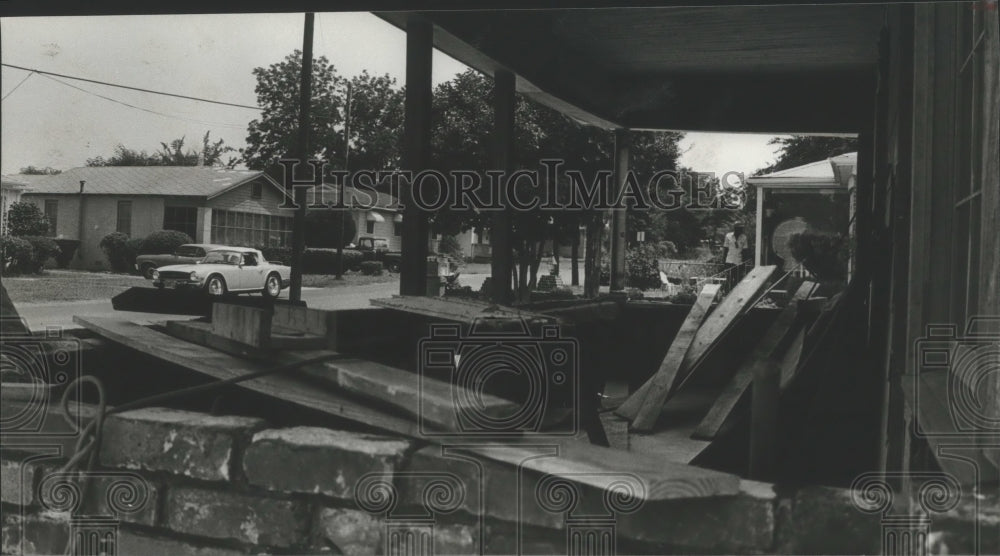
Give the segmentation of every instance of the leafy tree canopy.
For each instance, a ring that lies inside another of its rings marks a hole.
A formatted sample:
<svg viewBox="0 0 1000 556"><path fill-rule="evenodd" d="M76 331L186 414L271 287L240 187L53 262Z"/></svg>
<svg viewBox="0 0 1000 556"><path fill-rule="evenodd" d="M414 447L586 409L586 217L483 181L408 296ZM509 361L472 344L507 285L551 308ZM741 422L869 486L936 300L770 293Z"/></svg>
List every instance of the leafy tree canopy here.
<svg viewBox="0 0 1000 556"><path fill-rule="evenodd" d="M46 166L47 167L38 167L31 165L21 168L19 173L29 175L53 175L60 174L61 170Z"/></svg>
<svg viewBox="0 0 1000 556"><path fill-rule="evenodd" d="M143 150L130 149L121 144L116 147L113 155L107 158L100 156L88 159L85 164L92 167L101 166L212 166L223 165L230 168L234 167L238 160L232 156L225 162L221 159L224 154L236 150L226 145L223 139L210 140L210 131L203 136L201 149L185 149L185 136L167 143L161 141L161 149L151 154Z"/></svg>

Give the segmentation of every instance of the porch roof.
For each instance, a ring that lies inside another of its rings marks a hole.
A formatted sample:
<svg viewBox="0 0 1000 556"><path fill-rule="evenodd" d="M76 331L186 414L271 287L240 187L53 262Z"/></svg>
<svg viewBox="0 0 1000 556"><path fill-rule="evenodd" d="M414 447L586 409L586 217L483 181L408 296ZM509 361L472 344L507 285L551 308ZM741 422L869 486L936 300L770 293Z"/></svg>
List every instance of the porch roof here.
<svg viewBox="0 0 1000 556"><path fill-rule="evenodd" d="M658 129L782 133L856 133L863 123L869 123L878 40L885 7L878 5L782 5L486 11L374 12L378 16L404 30L411 15L424 17L435 25L434 47L488 75L501 68L515 73L517 91L583 122L607 128Z"/></svg>

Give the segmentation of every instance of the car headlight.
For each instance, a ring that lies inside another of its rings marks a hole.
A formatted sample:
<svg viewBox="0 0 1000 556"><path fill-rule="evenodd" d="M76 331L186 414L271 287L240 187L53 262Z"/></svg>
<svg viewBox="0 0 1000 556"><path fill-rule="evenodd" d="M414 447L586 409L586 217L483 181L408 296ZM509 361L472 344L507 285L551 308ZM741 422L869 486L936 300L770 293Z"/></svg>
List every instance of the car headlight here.
<svg viewBox="0 0 1000 556"><path fill-rule="evenodd" d="M159 278L159 274L158 270L153 270L152 274L152 278L155 280Z"/></svg>
<svg viewBox="0 0 1000 556"><path fill-rule="evenodd" d="M198 277L197 271L191 271L189 275L189 279L192 281L198 281L199 279L199 275Z"/></svg>

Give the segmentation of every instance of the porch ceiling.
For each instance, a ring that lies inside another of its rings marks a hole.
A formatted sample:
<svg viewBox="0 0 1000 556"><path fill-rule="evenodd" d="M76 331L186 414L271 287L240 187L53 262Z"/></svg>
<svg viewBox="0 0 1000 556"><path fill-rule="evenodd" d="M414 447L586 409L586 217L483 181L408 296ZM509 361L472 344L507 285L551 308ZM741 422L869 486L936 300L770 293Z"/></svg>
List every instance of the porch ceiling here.
<svg viewBox="0 0 1000 556"><path fill-rule="evenodd" d="M855 133L868 118L866 113L874 96L873 77L883 10L881 5L789 5L781 6L743 6L535 10L407 12L375 12L380 17L405 30L407 18L414 12L435 23L435 47L478 70L490 73L504 67L517 75L517 90L578 119L602 127L750 132Z"/></svg>

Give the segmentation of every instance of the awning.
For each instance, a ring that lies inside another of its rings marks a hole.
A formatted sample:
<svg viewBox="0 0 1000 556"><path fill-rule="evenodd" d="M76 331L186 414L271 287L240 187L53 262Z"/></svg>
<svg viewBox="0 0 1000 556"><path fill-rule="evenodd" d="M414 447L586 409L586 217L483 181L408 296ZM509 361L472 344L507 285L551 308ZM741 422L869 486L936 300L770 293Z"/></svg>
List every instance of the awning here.
<svg viewBox="0 0 1000 556"><path fill-rule="evenodd" d="M385 221L384 217L380 214L374 211L368 211L366 218L367 221L372 222L378 222L380 223Z"/></svg>

